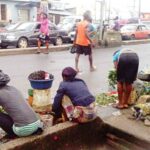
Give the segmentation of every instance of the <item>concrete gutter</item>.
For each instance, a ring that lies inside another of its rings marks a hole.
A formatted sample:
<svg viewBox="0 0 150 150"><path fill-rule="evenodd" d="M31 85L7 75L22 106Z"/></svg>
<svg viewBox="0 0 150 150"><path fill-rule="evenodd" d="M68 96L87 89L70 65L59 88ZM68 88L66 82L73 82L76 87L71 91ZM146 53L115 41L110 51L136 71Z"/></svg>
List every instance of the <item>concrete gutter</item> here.
<svg viewBox="0 0 150 150"><path fill-rule="evenodd" d="M21 48L9 49L0 49L0 56L14 55L29 54L34 54L36 52L37 48L38 47L31 47L29 48L24 48L26 49ZM50 52L57 51L62 51L69 50L71 48L72 44L65 44L67 45L55 46L50 46L49 50ZM44 50L45 48L46 47L42 47L41 50Z"/></svg>
<svg viewBox="0 0 150 150"><path fill-rule="evenodd" d="M52 127L47 128L42 135L32 136L28 137L18 138L14 140L12 140L6 143L0 145L0 150L14 150L23 149L21 148L25 146L26 147L25 145L31 144L32 145L39 144L38 142L39 140L39 142L43 140L42 139L48 136L53 135L52 137L56 135L57 135L58 130L59 131L61 131L71 128L73 128L78 125L75 123L67 122L65 123L59 124ZM53 138L50 138L50 140L53 140ZM40 145L39 146L40 148Z"/></svg>
<svg viewBox="0 0 150 150"><path fill-rule="evenodd" d="M76 123L68 122L63 123L50 127L46 128L42 134L40 135L36 135L28 137L18 138L14 140L12 140L6 143L0 145L0 150L52 150L61 149L66 146L68 146L65 144L74 143L78 146L79 143L77 142L81 142L83 144L89 143L89 141L91 142L96 139L92 138L94 137L99 140L98 138L103 130L101 130L105 127L102 125L104 125L103 121L99 118L96 119L96 120L87 124L82 124L80 125Z"/></svg>
<svg viewBox="0 0 150 150"><path fill-rule="evenodd" d="M34 54L36 52L37 48L38 47L31 47L29 48L24 48L26 49L21 48L7 49L0 49L0 56L16 55L29 54ZM49 50L50 52L63 51L69 50L71 48L72 44L64 44L66 45L56 46L50 46ZM146 39L142 40L136 40L122 41L122 45L132 45L141 44L150 43L150 39ZM107 46L109 47L113 47L116 45L109 45L111 46ZM102 45L102 47L100 46L96 47L99 48L104 48ZM40 48L43 50L46 48L44 47Z"/></svg>
<svg viewBox="0 0 150 150"><path fill-rule="evenodd" d="M131 143L143 148L142 150L144 149L148 149L150 144L150 142L137 138L137 136L134 136L129 133L123 131L123 130L116 128L112 125L106 123L106 124L99 118L98 118L92 122L85 124L80 124L69 122L62 123L48 128L44 130L44 133L40 135L36 135L28 137L20 138L15 139L8 142L0 145L0 150L31 150L29 149L36 150L52 150L61 149L65 150L68 148L69 150L72 148L64 147L68 144L72 143L77 146L77 147L73 149L79 149L79 144L87 145L95 141L96 140L101 141L100 137L102 137L102 139L104 139L103 137L107 134L112 134ZM133 131L134 127L130 129Z"/></svg>
<svg viewBox="0 0 150 150"><path fill-rule="evenodd" d="M122 41L122 45L132 45L141 44L150 43L150 39L145 39L141 40L134 40Z"/></svg>

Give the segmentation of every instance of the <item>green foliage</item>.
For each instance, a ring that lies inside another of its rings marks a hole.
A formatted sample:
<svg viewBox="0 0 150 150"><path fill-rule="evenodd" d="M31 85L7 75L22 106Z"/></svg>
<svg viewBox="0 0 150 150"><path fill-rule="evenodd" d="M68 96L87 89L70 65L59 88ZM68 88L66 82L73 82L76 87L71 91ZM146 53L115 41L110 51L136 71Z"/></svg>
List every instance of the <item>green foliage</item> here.
<svg viewBox="0 0 150 150"><path fill-rule="evenodd" d="M116 70L110 70L108 76L108 78L109 86L113 88L114 90L116 83L117 85L117 75Z"/></svg>
<svg viewBox="0 0 150 150"><path fill-rule="evenodd" d="M101 94L96 95L96 103L99 105L103 105L103 106L113 103L115 103L117 99L117 95L109 95L105 93L101 93Z"/></svg>
<svg viewBox="0 0 150 150"><path fill-rule="evenodd" d="M144 88L142 92L141 91L141 95L150 95L150 82L144 82Z"/></svg>

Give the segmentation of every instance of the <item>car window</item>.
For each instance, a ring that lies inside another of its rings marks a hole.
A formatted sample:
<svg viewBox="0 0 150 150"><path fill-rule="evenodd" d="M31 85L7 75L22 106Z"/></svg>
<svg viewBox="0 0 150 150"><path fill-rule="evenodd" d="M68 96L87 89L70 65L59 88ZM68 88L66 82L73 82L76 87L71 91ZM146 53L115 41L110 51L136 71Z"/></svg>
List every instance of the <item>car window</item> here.
<svg viewBox="0 0 150 150"><path fill-rule="evenodd" d="M136 25L125 25L127 26L123 26L121 29L121 31L134 31L138 28L137 27Z"/></svg>
<svg viewBox="0 0 150 150"><path fill-rule="evenodd" d="M27 23L22 23L21 25L16 28L16 30L21 30L32 31L35 26L35 23L29 22L25 22Z"/></svg>
<svg viewBox="0 0 150 150"><path fill-rule="evenodd" d="M71 22L74 22L74 18L65 18L62 20L62 24L67 24Z"/></svg>
<svg viewBox="0 0 150 150"><path fill-rule="evenodd" d="M142 30L142 27L140 26L138 26L137 30L140 31Z"/></svg>
<svg viewBox="0 0 150 150"><path fill-rule="evenodd" d="M57 27L55 25L51 24L49 26L50 31L51 30L57 30Z"/></svg>
<svg viewBox="0 0 150 150"><path fill-rule="evenodd" d="M76 19L75 23L76 22L80 22L82 20L80 19Z"/></svg>
<svg viewBox="0 0 150 150"><path fill-rule="evenodd" d="M38 24L35 29L40 29L41 25L42 24Z"/></svg>
<svg viewBox="0 0 150 150"><path fill-rule="evenodd" d="M144 30L148 30L146 26L141 26L141 30L146 31Z"/></svg>
<svg viewBox="0 0 150 150"><path fill-rule="evenodd" d="M18 27L20 23L13 23L15 24L10 24L5 27L5 29L9 31L9 30L13 30Z"/></svg>

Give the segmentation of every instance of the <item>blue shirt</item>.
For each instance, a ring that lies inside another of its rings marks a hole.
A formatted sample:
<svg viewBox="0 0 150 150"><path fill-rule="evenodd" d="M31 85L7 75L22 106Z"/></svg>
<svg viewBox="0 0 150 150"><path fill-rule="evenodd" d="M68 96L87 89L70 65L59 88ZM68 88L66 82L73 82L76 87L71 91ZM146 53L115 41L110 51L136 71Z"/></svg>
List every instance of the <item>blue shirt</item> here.
<svg viewBox="0 0 150 150"><path fill-rule="evenodd" d="M118 61L121 53L121 50L118 50L118 52L117 50L113 56L113 62L114 62Z"/></svg>
<svg viewBox="0 0 150 150"><path fill-rule="evenodd" d="M63 81L61 82L58 90L57 89L57 93L54 99L54 104L53 102L52 110L56 113L54 114L60 115L61 106L61 102L63 98L64 95L68 96L71 100L74 106L87 106L91 104L91 103L95 101L95 97L89 92L88 88L83 80L79 79L75 79L72 81Z"/></svg>
<svg viewBox="0 0 150 150"><path fill-rule="evenodd" d="M90 32L90 36L89 34L90 38L95 38L96 34L96 29L92 23L91 22L88 26L88 32Z"/></svg>

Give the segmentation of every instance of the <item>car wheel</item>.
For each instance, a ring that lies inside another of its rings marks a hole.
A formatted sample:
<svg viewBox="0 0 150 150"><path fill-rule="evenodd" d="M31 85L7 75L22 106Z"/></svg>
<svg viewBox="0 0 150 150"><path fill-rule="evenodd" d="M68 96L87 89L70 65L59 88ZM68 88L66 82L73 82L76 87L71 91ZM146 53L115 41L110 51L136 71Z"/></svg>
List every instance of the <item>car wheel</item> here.
<svg viewBox="0 0 150 150"><path fill-rule="evenodd" d="M18 42L18 43L17 47L20 48L27 48L28 46L28 40L25 38L20 38Z"/></svg>
<svg viewBox="0 0 150 150"><path fill-rule="evenodd" d="M135 35L131 35L130 38L131 40L135 40Z"/></svg>
<svg viewBox="0 0 150 150"><path fill-rule="evenodd" d="M62 45L63 43L63 41L61 37L57 37L56 41L56 45Z"/></svg>

